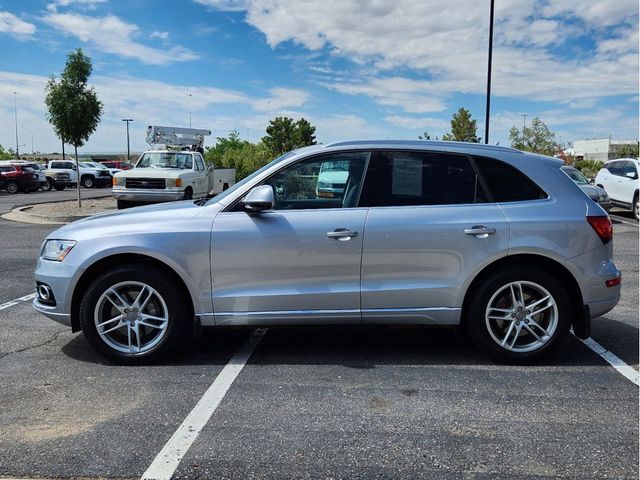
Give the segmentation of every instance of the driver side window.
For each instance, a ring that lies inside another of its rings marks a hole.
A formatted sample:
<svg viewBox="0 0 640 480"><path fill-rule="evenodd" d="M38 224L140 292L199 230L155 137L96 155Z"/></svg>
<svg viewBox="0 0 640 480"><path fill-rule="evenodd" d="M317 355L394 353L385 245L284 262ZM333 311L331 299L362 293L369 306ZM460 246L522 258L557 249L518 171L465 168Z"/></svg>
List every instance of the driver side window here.
<svg viewBox="0 0 640 480"><path fill-rule="evenodd" d="M273 210L314 209L356 207L360 192L363 176L371 152L350 152L313 157L290 166L272 176L264 184L269 185L273 188L275 201Z"/></svg>

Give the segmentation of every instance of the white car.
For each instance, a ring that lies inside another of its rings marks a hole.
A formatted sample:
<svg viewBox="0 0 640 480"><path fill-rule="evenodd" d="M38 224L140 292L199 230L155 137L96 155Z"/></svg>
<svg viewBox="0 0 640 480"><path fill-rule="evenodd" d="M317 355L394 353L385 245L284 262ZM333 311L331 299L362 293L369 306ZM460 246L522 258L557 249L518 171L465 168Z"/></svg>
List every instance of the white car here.
<svg viewBox="0 0 640 480"><path fill-rule="evenodd" d="M638 221L639 217L639 198L640 182L639 177L640 163L638 159L630 158L625 158L607 161L598 173L595 179L595 184L600 187L605 189L609 196L613 205L622 208L633 210L634 216Z"/></svg>
<svg viewBox="0 0 640 480"><path fill-rule="evenodd" d="M98 169L87 165L83 162L79 162L80 183L84 188L105 187L110 185L112 181L108 170ZM46 170L53 172L66 172L73 183L76 183L78 178L75 162L67 160L63 161L52 160L45 164Z"/></svg>
<svg viewBox="0 0 640 480"><path fill-rule="evenodd" d="M91 168L94 168L98 170L108 171L111 176L113 177L117 172L121 171L121 169L115 168L110 168L103 164L98 162L81 162L81 166L86 165Z"/></svg>

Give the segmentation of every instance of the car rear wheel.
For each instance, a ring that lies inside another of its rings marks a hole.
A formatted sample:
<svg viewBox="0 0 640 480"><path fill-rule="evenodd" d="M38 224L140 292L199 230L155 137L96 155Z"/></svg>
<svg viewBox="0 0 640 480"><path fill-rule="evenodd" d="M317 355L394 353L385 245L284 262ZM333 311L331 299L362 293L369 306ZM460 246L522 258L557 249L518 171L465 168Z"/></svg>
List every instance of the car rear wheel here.
<svg viewBox="0 0 640 480"><path fill-rule="evenodd" d="M19 192L19 186L17 182L13 181L8 181L5 186L6 191L10 194L15 194Z"/></svg>
<svg viewBox="0 0 640 480"><path fill-rule="evenodd" d="M636 194L633 201L633 211L634 217L636 220L640 220L640 197L636 192Z"/></svg>
<svg viewBox="0 0 640 480"><path fill-rule="evenodd" d="M172 280L162 271L144 264L136 264L115 268L98 277L90 286L81 302L80 311L80 320L83 333L92 347L112 361L123 364L137 364L158 360L176 346L187 324L189 308Z"/></svg>
<svg viewBox="0 0 640 480"><path fill-rule="evenodd" d="M95 182L93 177L89 175L88 175L82 178L82 186L86 188L92 188L95 186Z"/></svg>
<svg viewBox="0 0 640 480"><path fill-rule="evenodd" d="M193 199L193 191L190 186L185 189L183 200L189 200Z"/></svg>
<svg viewBox="0 0 640 480"><path fill-rule="evenodd" d="M466 309L464 323L471 338L478 347L497 358L517 362L530 360L553 348L568 332L570 325L571 309L568 297L563 287L555 277L542 270L535 268L509 268L493 274L477 288Z"/></svg>

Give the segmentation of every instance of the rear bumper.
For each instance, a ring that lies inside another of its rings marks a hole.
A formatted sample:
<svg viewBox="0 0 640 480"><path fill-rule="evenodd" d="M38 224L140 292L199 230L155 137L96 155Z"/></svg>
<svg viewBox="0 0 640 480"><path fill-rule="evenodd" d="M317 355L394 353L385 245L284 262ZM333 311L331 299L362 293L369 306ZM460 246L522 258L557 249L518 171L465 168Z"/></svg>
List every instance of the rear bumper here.
<svg viewBox="0 0 640 480"><path fill-rule="evenodd" d="M184 190L180 188L152 189L136 189L120 187L113 187L113 194L114 198L121 200L149 202L165 202L181 200L184 198Z"/></svg>

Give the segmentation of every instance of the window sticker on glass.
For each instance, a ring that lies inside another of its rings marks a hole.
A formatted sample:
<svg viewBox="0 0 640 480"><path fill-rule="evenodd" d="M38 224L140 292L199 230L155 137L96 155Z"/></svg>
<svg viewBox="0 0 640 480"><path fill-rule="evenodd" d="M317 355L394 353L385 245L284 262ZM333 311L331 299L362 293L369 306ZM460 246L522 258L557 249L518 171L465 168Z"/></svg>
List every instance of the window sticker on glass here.
<svg viewBox="0 0 640 480"><path fill-rule="evenodd" d="M403 158L393 157L392 176L392 194L396 195L417 196L422 196L422 170L421 172L422 163L419 159L411 158Z"/></svg>

